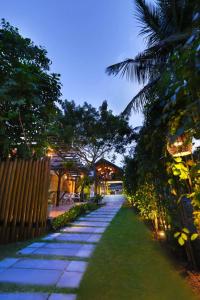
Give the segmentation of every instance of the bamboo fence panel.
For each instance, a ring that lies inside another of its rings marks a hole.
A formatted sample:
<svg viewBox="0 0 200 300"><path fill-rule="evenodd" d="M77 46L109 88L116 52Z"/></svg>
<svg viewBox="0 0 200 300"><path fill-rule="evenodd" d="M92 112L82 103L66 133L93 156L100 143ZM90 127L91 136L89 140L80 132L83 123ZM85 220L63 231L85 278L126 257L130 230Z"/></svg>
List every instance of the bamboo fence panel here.
<svg viewBox="0 0 200 300"><path fill-rule="evenodd" d="M50 158L43 158L36 160L24 160L18 159L13 161L9 159L0 163L0 244L28 239L36 237L45 233L46 228L48 201L48 194L50 175Z"/></svg>

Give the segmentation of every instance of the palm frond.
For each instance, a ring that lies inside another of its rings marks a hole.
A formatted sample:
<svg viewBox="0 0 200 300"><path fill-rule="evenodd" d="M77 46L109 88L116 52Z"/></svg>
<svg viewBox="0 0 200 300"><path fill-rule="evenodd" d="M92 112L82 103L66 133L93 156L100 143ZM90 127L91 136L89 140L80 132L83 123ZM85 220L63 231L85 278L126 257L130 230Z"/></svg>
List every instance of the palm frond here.
<svg viewBox="0 0 200 300"><path fill-rule="evenodd" d="M147 41L149 47L150 46L154 45L157 41L162 39L164 36L160 22L160 12L157 6L156 5L148 4L143 0L135 0L136 10L135 16L141 26L140 35L146 36L145 37Z"/></svg>
<svg viewBox="0 0 200 300"><path fill-rule="evenodd" d="M133 75L134 66L136 63L137 62L133 59L127 59L123 61L112 65L106 68L106 72L108 75L112 75L116 76L121 73L121 75L123 78L126 74L127 79L133 79L134 76Z"/></svg>
<svg viewBox="0 0 200 300"><path fill-rule="evenodd" d="M129 116L131 112L132 109L136 111L136 112L141 111L144 107L148 100L149 95L153 93L153 89L158 81L159 81L160 77L157 77L157 78L153 80L143 87L133 99L131 100L122 113L122 116Z"/></svg>
<svg viewBox="0 0 200 300"><path fill-rule="evenodd" d="M166 61L166 59L170 51L173 51L176 46L177 45L186 41L189 36L189 33L178 33L170 36L160 41L155 45L147 49L140 53L133 59L127 59L123 61L116 64L110 65L112 66L107 67L106 72L108 75L112 75L116 76L120 74L123 78L125 75L127 79L131 80L136 79L140 83L144 83L153 77L157 76L157 72L163 65Z"/></svg>
<svg viewBox="0 0 200 300"><path fill-rule="evenodd" d="M179 32L183 32L187 31L187 29L191 27L190 25L194 7L194 2L190 0L157 0L156 2L158 7L160 11L160 17L162 21L161 25L163 33L164 31L166 37L175 33Z"/></svg>
<svg viewBox="0 0 200 300"><path fill-rule="evenodd" d="M112 75L116 76L120 74L123 78L125 75L127 79L131 80L136 79L140 83L145 83L151 77L153 72L155 72L155 68L157 68L157 63L156 59L155 48L153 48L153 53L150 48L144 51L145 52L140 53L133 59L127 59L123 61L116 64L110 65L112 66L107 67L106 72L108 75Z"/></svg>

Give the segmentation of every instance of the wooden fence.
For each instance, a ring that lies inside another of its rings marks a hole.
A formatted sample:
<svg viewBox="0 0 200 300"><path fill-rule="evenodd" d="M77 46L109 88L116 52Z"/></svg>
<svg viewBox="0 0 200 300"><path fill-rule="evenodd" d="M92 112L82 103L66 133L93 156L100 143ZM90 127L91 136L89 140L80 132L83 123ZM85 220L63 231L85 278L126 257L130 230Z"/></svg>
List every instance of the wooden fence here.
<svg viewBox="0 0 200 300"><path fill-rule="evenodd" d="M9 160L0 163L0 243L14 242L31 238L38 236L44 233L46 228L48 200L48 193L50 173L50 162L49 158L44 158L39 160L22 160L18 159L13 161Z"/></svg>

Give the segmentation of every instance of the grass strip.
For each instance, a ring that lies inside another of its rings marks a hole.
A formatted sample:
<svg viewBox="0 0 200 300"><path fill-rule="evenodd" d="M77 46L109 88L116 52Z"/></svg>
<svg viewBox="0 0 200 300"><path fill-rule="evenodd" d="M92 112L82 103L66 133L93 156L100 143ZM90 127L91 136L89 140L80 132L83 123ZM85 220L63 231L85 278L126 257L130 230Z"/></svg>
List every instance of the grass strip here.
<svg viewBox="0 0 200 300"><path fill-rule="evenodd" d="M151 234L147 227L143 224L135 214L132 209L123 207L114 219L104 234L95 251L90 261L89 266L85 274L78 292L78 300L87 300L91 299L100 300L168 300L189 300L196 299L192 291L184 279L180 276L168 257L163 253L159 244L151 239Z"/></svg>

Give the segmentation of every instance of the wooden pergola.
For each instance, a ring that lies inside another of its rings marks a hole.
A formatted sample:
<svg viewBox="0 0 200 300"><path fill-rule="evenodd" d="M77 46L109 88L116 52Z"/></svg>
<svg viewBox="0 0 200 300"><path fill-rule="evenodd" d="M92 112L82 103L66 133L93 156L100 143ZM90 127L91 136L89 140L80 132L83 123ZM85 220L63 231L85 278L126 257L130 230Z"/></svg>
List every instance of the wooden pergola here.
<svg viewBox="0 0 200 300"><path fill-rule="evenodd" d="M47 155L51 157L51 183L50 193L56 193L56 206L59 206L60 201L62 200L66 193L76 193L78 179L82 176L87 172L84 166L82 165L75 152L66 151L62 150L56 151L50 148L47 154ZM58 177L57 178L57 185L55 190L55 184L52 184L55 180L54 176Z"/></svg>

